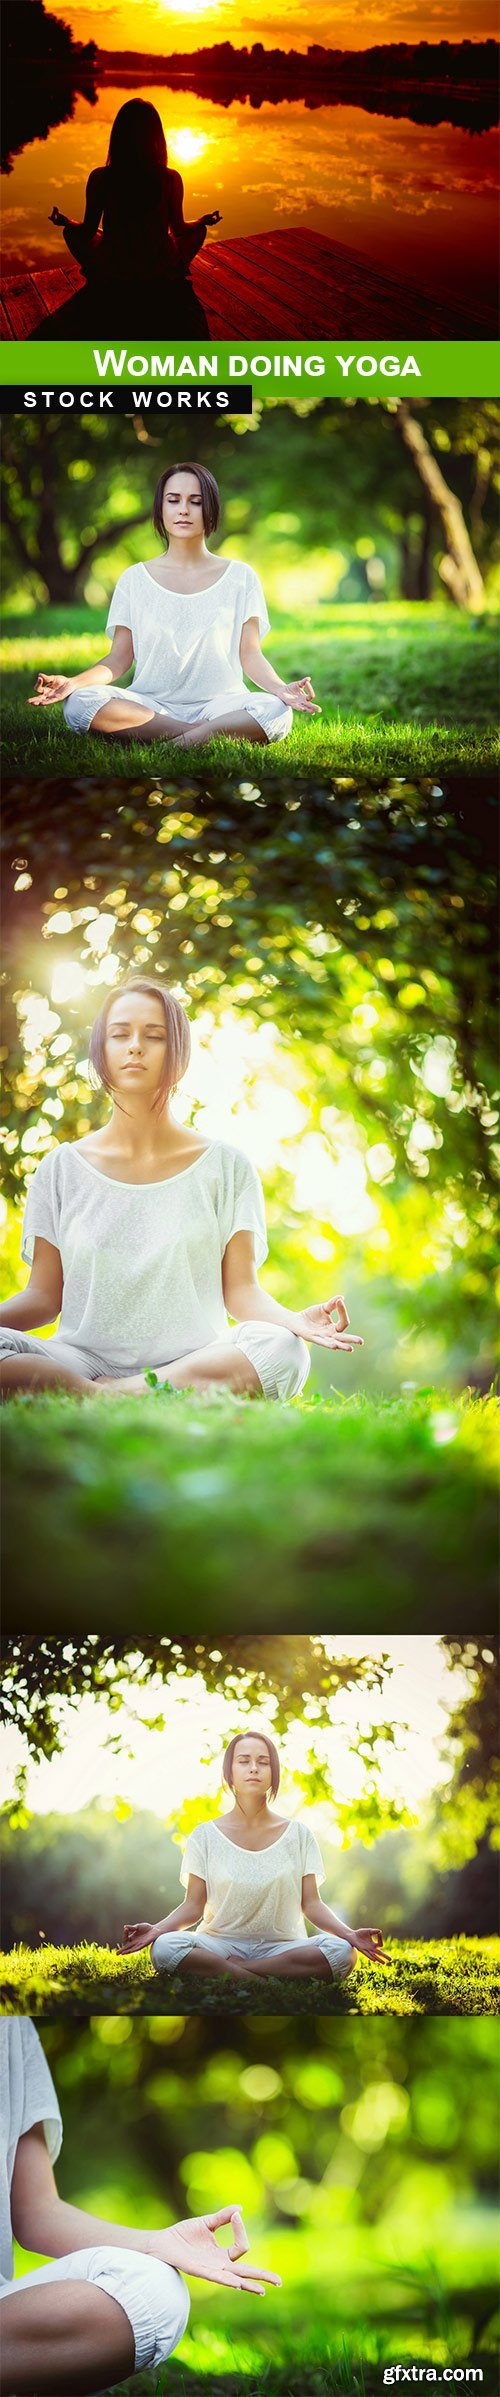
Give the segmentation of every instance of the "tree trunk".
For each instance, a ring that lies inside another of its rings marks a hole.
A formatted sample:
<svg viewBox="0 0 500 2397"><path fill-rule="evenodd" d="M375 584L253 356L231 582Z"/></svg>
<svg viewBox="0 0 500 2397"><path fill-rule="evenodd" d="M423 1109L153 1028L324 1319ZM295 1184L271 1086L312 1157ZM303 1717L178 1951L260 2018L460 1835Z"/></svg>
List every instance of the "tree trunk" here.
<svg viewBox="0 0 500 2397"><path fill-rule="evenodd" d="M400 538L400 595L404 600L409 601L413 598L411 542L407 526L405 525L402 530Z"/></svg>
<svg viewBox="0 0 500 2397"><path fill-rule="evenodd" d="M474 553L460 502L447 484L441 468L431 450L421 424L412 414L408 402L402 401L398 406L396 419L403 440L411 456L429 504L438 511L445 542L445 553L439 563L439 574L457 605L474 613L482 612L485 597L483 580Z"/></svg>
<svg viewBox="0 0 500 2397"><path fill-rule="evenodd" d="M431 542L433 515L433 510L428 494L425 499L423 524L417 565L416 586L416 596L419 602L423 603L429 601L431 594Z"/></svg>

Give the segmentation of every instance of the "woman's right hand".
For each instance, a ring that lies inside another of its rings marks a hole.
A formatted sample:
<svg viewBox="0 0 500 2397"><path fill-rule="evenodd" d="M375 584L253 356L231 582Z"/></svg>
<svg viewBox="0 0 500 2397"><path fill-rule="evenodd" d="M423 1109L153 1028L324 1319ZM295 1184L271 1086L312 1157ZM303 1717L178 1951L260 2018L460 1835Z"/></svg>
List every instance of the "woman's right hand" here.
<svg viewBox="0 0 500 2397"><path fill-rule="evenodd" d="M59 226L63 226L67 221L66 217L62 214L56 204L50 213L49 221Z"/></svg>
<svg viewBox="0 0 500 2397"><path fill-rule="evenodd" d="M75 679L56 674L48 675L42 672L38 675L35 693L29 697L28 704L35 707L50 706L61 703L73 689Z"/></svg>
<svg viewBox="0 0 500 2397"><path fill-rule="evenodd" d="M121 1954L136 1953L151 1945L156 1935L156 1928L154 1924L146 1922L131 1924L125 1924L123 1930L123 1939L121 1943L117 1943L117 1952Z"/></svg>

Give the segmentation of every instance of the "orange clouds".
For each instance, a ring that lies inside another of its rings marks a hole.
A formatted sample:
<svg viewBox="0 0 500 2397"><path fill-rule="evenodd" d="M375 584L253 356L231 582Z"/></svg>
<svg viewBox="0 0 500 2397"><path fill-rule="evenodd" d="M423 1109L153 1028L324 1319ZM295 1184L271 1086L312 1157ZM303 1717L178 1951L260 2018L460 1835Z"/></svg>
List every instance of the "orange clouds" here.
<svg viewBox="0 0 500 2397"><path fill-rule="evenodd" d="M231 38L236 46L257 37L269 46L276 44L305 50L312 39L343 48L364 49L373 41L485 39L498 33L496 0L351 0L347 11L342 0L313 0L297 0L291 14L288 0L254 0L250 37L248 15L240 0L184 0L142 0L139 10L136 0L108 0L104 12L101 0L46 0L51 11L70 25L75 39L86 41L92 38L113 50L138 49L156 54Z"/></svg>

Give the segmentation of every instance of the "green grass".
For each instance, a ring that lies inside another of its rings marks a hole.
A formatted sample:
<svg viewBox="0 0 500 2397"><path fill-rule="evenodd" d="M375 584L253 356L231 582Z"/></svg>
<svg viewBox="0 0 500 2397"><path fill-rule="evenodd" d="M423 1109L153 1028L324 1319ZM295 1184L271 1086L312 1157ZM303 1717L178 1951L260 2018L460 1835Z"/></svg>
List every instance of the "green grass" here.
<svg viewBox="0 0 500 2397"><path fill-rule="evenodd" d="M154 1972L147 1950L129 1960L93 1943L73 1946L16 1947L3 1957L0 2000L4 2013L27 2012L33 2017L112 2013L149 2013L172 2015L189 2012L278 2014L379 2015L481 2015L500 2012L500 1939L462 1938L437 1941L390 1941L383 1963L368 1966L358 1962L355 1974L342 1986L315 1980L306 1985L279 1978L256 1984L250 1994L228 1976L222 1980L199 1976L195 1981L179 1972L168 1979Z"/></svg>
<svg viewBox="0 0 500 2397"><path fill-rule="evenodd" d="M425 1391L404 1399L311 1399L282 1407L217 1395L161 1394L109 1402L52 1395L11 1400L4 1417L3 1628L45 1629L50 1595L50 1630L134 1630L147 1619L149 1629L232 1631L243 1618L258 1628L365 1630L489 1630L496 1617L496 1468L498 1413L495 1398L455 1400Z"/></svg>
<svg viewBox="0 0 500 2397"><path fill-rule="evenodd" d="M251 2362L251 2349L244 2349L236 2371L231 2368L239 2343L227 2342L227 2365L218 2371L209 2361L201 2370L173 2359L155 2374L145 2372L120 2385L115 2397L209 2397L243 2397L300 2397L382 2397L384 2362L397 2348L372 2339L368 2329L361 2354L359 2329L356 2335L356 2348L351 2351L344 2337L309 2340L306 2349L300 2336L288 2351L287 2360L277 2364L262 2353ZM470 2370L475 2364L479 2378L463 2385L481 2389L481 2397L498 2397L498 2358L484 2350L466 2359ZM426 2369L436 2356L436 2384L450 2357L450 2350L422 2349L420 2328L414 2339L411 2357L400 2337L399 2357ZM457 2361L463 2366L464 2348L456 2351Z"/></svg>
<svg viewBox="0 0 500 2397"><path fill-rule="evenodd" d="M212 773L252 771L258 754L260 779L291 771L316 773L358 767L377 774L390 771L424 773L453 768L490 769L499 750L496 735L498 678L496 619L470 620L451 607L403 604L318 608L304 635L290 631L289 617L277 621L265 654L286 678L310 670L324 714L320 720L296 718L289 740L257 752L253 744L222 738L193 753L193 761ZM3 669L3 760L6 768L42 776L102 773L104 755L111 759L114 777L151 773L152 757L171 773L181 762L172 744L106 743L103 738L70 734L59 710L30 710L26 703L40 668L70 673L81 671L106 651L102 612L80 606L69 610L40 608L34 618L5 617L1 658Z"/></svg>

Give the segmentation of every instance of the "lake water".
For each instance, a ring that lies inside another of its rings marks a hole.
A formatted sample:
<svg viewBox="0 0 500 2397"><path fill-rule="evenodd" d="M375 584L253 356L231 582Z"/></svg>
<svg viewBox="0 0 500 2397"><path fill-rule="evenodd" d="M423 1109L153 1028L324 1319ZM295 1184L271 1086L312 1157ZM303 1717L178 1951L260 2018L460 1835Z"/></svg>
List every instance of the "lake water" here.
<svg viewBox="0 0 500 2397"><path fill-rule="evenodd" d="M310 108L301 100L252 107L249 101L232 101L230 105L150 82L139 95L154 102L164 122L170 163L184 175L186 217L194 217L215 206L223 211L219 239L303 225L350 244L377 263L433 290L437 296L493 304L496 290L497 133L475 133L445 125L428 126L368 113L351 104ZM55 201L69 216L82 217L86 179L92 167L105 162L110 127L125 96L123 85L99 87L97 106L78 95L72 120L26 146L3 181L3 273L25 267L64 263L66 254L61 234L47 222Z"/></svg>

